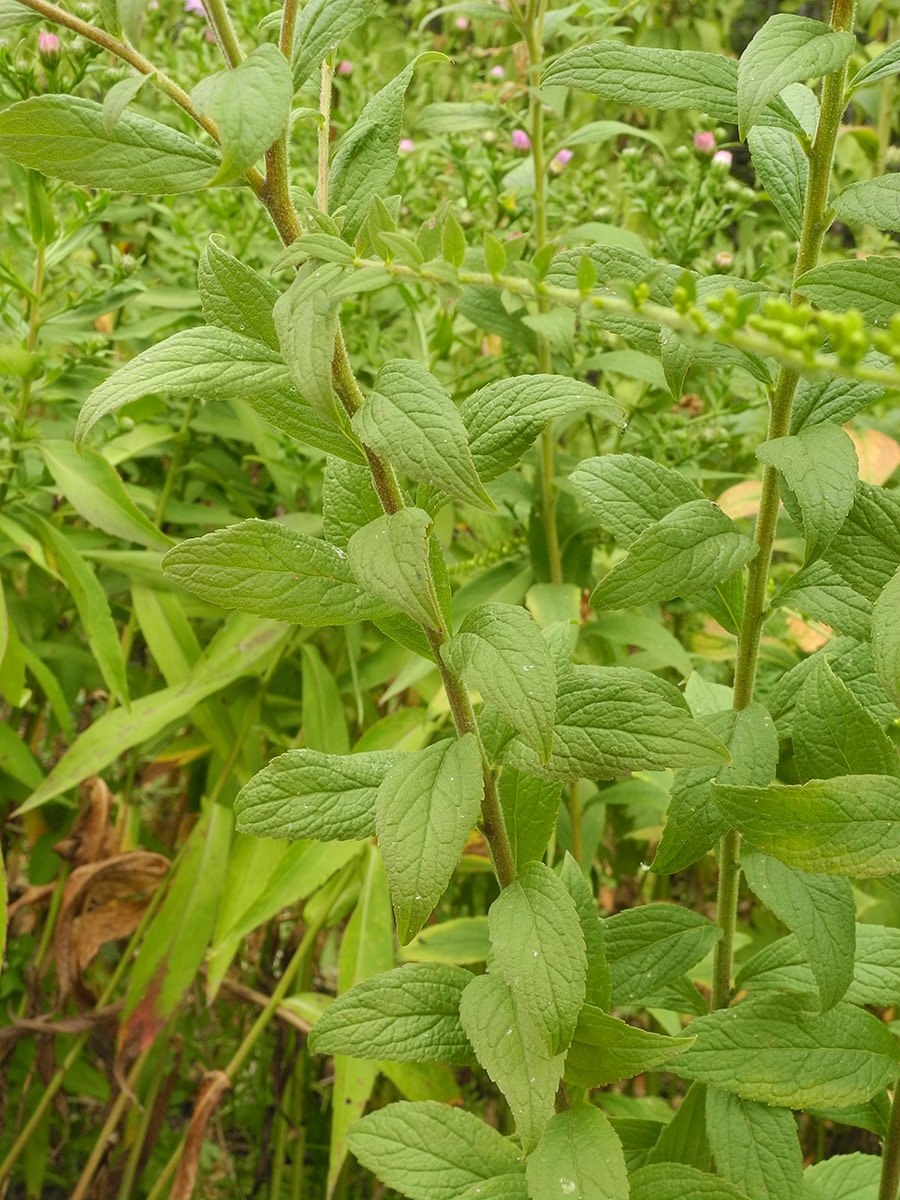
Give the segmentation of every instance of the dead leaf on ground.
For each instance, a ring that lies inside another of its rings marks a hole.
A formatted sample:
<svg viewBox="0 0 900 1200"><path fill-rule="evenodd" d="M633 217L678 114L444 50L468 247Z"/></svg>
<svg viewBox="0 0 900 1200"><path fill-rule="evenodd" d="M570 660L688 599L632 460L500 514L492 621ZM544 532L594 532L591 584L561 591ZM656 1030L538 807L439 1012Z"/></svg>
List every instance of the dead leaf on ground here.
<svg viewBox="0 0 900 1200"><path fill-rule="evenodd" d="M85 781L81 786L82 808L68 836L54 846L55 851L64 859L76 867L111 857L119 850L118 840L110 818L114 798L105 782L96 776Z"/></svg>
<svg viewBox="0 0 900 1200"><path fill-rule="evenodd" d="M845 431L853 441L859 463L859 480L878 486L885 484L900 464L900 444L892 437L876 429L865 429L860 431L844 426Z"/></svg>

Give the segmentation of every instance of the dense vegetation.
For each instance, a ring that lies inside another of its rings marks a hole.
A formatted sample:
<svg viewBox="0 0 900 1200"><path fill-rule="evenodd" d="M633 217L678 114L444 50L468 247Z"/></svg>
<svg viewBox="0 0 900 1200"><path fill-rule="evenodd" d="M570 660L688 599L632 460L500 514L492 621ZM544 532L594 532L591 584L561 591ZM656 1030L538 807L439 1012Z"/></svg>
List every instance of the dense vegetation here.
<svg viewBox="0 0 900 1200"><path fill-rule="evenodd" d="M0 1194L12 1197L409 1197L420 1200L896 1200L900 1175L900 1042L900 494L900 279L896 0L812 4L471 0L432 9L420 0L286 0L284 10L215 0L0 0L0 396L0 816L9 911L0 907Z"/></svg>

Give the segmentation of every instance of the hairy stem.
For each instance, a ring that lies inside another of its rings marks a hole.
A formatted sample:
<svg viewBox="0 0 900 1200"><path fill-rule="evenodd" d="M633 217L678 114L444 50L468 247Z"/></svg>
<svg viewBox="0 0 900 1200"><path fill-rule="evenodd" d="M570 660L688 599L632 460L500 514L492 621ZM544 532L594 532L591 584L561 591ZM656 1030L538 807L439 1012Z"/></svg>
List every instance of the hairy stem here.
<svg viewBox="0 0 900 1200"><path fill-rule="evenodd" d="M761 498L755 533L757 554L749 566L735 672L733 708L740 711L752 701L762 630L766 615L766 594L779 506L778 472L767 466L763 474ZM793 282L817 264L829 219L828 199L835 145L845 104L847 64L824 79L819 124L810 154L808 187L805 201L800 243ZM732 829L723 838L719 849L718 924L722 932L714 957L711 1004L714 1009L729 1004L740 873L740 836ZM789 434L791 410L799 378L798 370L782 365L771 393L767 441ZM852 32L855 13L855 0L835 0L831 17L832 28ZM796 308L803 300L794 287L791 301Z"/></svg>
<svg viewBox="0 0 900 1200"><path fill-rule="evenodd" d="M878 1196L878 1200L897 1200L898 1188L900 1181L900 1084L895 1084L892 1102L890 1119L882 1150L882 1169Z"/></svg>
<svg viewBox="0 0 900 1200"><path fill-rule="evenodd" d="M228 66L233 69L243 60L244 55L239 43L233 23L224 0L203 0L205 10L209 21Z"/></svg>

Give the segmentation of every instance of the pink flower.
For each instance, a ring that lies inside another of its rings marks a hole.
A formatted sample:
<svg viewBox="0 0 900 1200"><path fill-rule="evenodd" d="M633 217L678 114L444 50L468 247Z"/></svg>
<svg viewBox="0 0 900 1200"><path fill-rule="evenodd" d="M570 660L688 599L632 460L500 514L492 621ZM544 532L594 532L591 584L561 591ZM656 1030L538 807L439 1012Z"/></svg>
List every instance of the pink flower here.
<svg viewBox="0 0 900 1200"><path fill-rule="evenodd" d="M459 16L455 18L454 23L456 29L463 31L467 30L469 27L469 20L464 16Z"/></svg>
<svg viewBox="0 0 900 1200"><path fill-rule="evenodd" d="M715 255L714 261L717 268L722 269L728 269L732 267L734 262L734 253L727 251L721 251Z"/></svg>
<svg viewBox="0 0 900 1200"><path fill-rule="evenodd" d="M712 162L730 169L733 159L732 153L724 148L715 152Z"/></svg>
<svg viewBox="0 0 900 1200"><path fill-rule="evenodd" d="M344 77L351 75L353 68L353 64L348 60L341 60L338 64L336 70L337 74Z"/></svg>
<svg viewBox="0 0 900 1200"><path fill-rule="evenodd" d="M512 132L511 139L513 148L520 151L527 151L531 149L531 141L529 135L523 130L517 129Z"/></svg>
<svg viewBox="0 0 900 1200"><path fill-rule="evenodd" d="M503 66L498 64L492 67L489 72L490 76L497 79L503 79L505 76L505 71Z"/></svg>
<svg viewBox="0 0 900 1200"><path fill-rule="evenodd" d="M414 141L410 138L402 138L399 143L399 151L406 154L414 152L415 146Z"/></svg>
<svg viewBox="0 0 900 1200"><path fill-rule="evenodd" d="M183 7L185 12L205 16L205 11L202 0L183 0Z"/></svg>
<svg viewBox="0 0 900 1200"><path fill-rule="evenodd" d="M45 31L40 31L38 37L38 46L39 54L43 60L53 62L58 58L60 50L60 43L58 38L54 33Z"/></svg>
<svg viewBox="0 0 900 1200"><path fill-rule="evenodd" d="M551 170L555 173L560 173L574 156L574 152L567 148L561 148L553 158L551 162Z"/></svg>
<svg viewBox="0 0 900 1200"><path fill-rule="evenodd" d="M209 43L216 43L216 36L213 30L207 27L204 31L204 39Z"/></svg>
<svg viewBox="0 0 900 1200"><path fill-rule="evenodd" d="M702 154L711 154L715 147L715 135L710 131L699 131L694 133L693 140L695 149Z"/></svg>

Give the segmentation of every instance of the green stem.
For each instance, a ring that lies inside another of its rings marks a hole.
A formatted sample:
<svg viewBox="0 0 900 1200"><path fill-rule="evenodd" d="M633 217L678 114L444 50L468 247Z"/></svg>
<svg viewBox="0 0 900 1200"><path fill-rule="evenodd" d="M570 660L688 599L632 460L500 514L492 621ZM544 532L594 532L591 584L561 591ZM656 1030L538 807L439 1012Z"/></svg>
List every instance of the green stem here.
<svg viewBox="0 0 900 1200"><path fill-rule="evenodd" d="M739 712L752 702L762 629L766 616L766 595L779 507L778 473L773 467L764 469L755 536L758 552L749 566L735 672L733 708ZM829 191L835 146L845 103L847 64L824 79L819 123L810 154L809 177L794 281L816 265L830 220ZM723 838L719 849L718 924L722 934L714 955L711 1007L726 1007L731 997L731 981L740 874L740 835L732 829ZM767 441L789 434L792 405L800 372L782 364L771 393ZM835 0L830 21L834 30L853 31L856 0ZM791 297L794 308L803 303L795 285Z"/></svg>
<svg viewBox="0 0 900 1200"><path fill-rule="evenodd" d="M874 175L879 176L885 172L887 156L890 147L893 122L896 115L896 77L890 74L881 84L879 91L879 104L876 125L878 148ZM889 21L887 31L887 45L890 46L900 39L900 13Z"/></svg>
<svg viewBox="0 0 900 1200"><path fill-rule="evenodd" d="M128 1105L133 1102L135 1085L152 1047L148 1047L139 1054L128 1075L125 1085L120 1090L107 1116L100 1133L95 1142L88 1160L74 1189L69 1200L85 1200L94 1177L101 1163L114 1132Z"/></svg>
<svg viewBox="0 0 900 1200"><path fill-rule="evenodd" d="M208 20L214 32L225 59L230 68L236 68L243 59L244 55L239 43L236 32L226 5L223 0L203 0L204 6Z"/></svg>
<svg viewBox="0 0 900 1200"><path fill-rule="evenodd" d="M882 1169L878 1196L878 1200L897 1200L898 1188L900 1181L900 1084L896 1084L894 1089L889 1125L885 1137L882 1150Z"/></svg>
<svg viewBox="0 0 900 1200"><path fill-rule="evenodd" d="M15 471L19 456L19 444L24 438L27 419L31 401L32 378L29 372L22 382L20 398L14 421L13 445L6 466L6 472L0 486L0 507L3 504ZM40 329L40 309L44 275L46 248L45 242L42 238L36 245L34 281L28 298L27 331L25 347L29 354L33 354L36 347Z"/></svg>
<svg viewBox="0 0 900 1200"><path fill-rule="evenodd" d="M323 62L320 95L320 122L318 130L317 175L317 201L319 210L326 214L328 210L328 193L331 117L331 106L333 67L330 57Z"/></svg>

